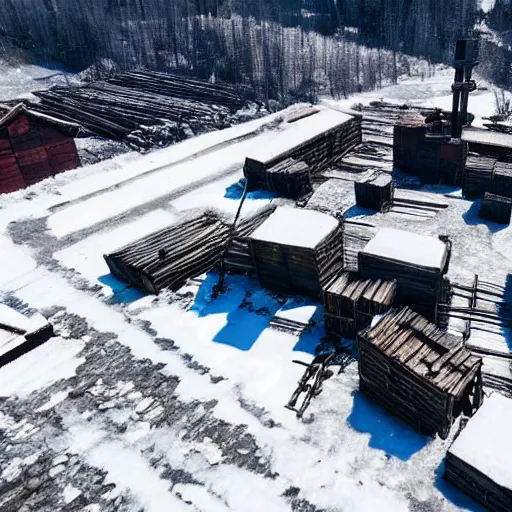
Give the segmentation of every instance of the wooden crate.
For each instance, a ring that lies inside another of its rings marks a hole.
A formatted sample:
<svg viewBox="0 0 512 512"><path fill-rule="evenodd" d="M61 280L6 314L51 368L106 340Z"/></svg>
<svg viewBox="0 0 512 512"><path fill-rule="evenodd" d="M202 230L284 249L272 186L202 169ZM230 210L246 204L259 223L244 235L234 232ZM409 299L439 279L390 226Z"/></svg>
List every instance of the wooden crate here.
<svg viewBox="0 0 512 512"><path fill-rule="evenodd" d="M359 332L357 337L359 360L360 390L421 433L429 435L439 434L443 440L447 437L454 420L463 410L470 413L480 406L482 398L481 370L482 359L471 355L457 338L451 336L408 307L399 310L394 310L386 315L374 326Z"/></svg>
<svg viewBox="0 0 512 512"><path fill-rule="evenodd" d="M280 207L248 238L257 275L263 286L275 290L288 292L292 291L318 297L324 286L338 274L343 265L342 228L338 220L326 214L310 210Z"/></svg>
<svg viewBox="0 0 512 512"><path fill-rule="evenodd" d="M502 224L510 224L512 209L512 199L493 194L486 192L480 208L479 216L483 219Z"/></svg>
<svg viewBox="0 0 512 512"><path fill-rule="evenodd" d="M512 505L512 467L510 457L512 450L512 442L510 434L512 430L512 400L496 393L485 400L482 406L470 420L451 446L446 457L444 478L458 487L469 496L492 512L510 512Z"/></svg>

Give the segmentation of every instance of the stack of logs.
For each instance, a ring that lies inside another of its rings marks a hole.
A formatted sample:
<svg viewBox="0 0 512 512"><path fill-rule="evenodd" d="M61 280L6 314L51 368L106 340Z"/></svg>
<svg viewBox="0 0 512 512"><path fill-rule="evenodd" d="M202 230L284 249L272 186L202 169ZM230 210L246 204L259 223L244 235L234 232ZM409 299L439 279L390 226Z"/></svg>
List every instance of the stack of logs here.
<svg viewBox="0 0 512 512"><path fill-rule="evenodd" d="M178 76L159 73L125 73L105 82L97 82L79 87L55 87L49 90L34 93L40 98L40 102L30 105L33 110L61 119L78 123L91 132L104 137L124 141L136 149L146 150L155 145L164 145L184 139L190 133L190 128L194 134L227 127L231 124L231 114L237 109L243 106L244 102L234 87L187 79Z"/></svg>
<svg viewBox="0 0 512 512"><path fill-rule="evenodd" d="M370 326L373 316L386 313L391 308L396 290L396 281L391 281L363 279L354 272L344 272L329 286L324 291L323 298L325 309L325 328L328 333L350 339L355 339L357 332Z"/></svg>
<svg viewBox="0 0 512 512"><path fill-rule="evenodd" d="M479 156L469 156L467 159L463 177L462 187L464 196L469 198L481 196L483 194L492 190L494 168L497 159Z"/></svg>
<svg viewBox="0 0 512 512"><path fill-rule="evenodd" d="M510 224L512 209L512 199L486 192L483 199L479 214L480 217L486 220L502 224Z"/></svg>
<svg viewBox="0 0 512 512"><path fill-rule="evenodd" d="M203 214L163 229L104 256L106 262L113 275L141 289L154 294L165 288L176 290L182 286L187 280L210 270L220 259L229 234L229 225L222 221L214 212L207 212Z"/></svg>
<svg viewBox="0 0 512 512"><path fill-rule="evenodd" d="M393 198L393 185L392 178L389 174L383 173L377 173L359 181L354 182L356 202L358 206L379 211L384 211L392 206Z"/></svg>

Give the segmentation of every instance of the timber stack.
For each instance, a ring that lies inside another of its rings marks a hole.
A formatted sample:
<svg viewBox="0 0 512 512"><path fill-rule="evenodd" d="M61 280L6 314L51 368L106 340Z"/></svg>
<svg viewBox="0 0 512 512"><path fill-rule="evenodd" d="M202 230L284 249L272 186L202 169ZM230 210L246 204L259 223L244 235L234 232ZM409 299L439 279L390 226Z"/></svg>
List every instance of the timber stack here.
<svg viewBox="0 0 512 512"><path fill-rule="evenodd" d="M479 216L483 219L502 224L510 224L512 209L512 199L486 192L480 209Z"/></svg>
<svg viewBox="0 0 512 512"><path fill-rule="evenodd" d="M401 310L394 310L380 319L376 325L358 333L360 390L395 415L423 434L432 435L439 434L442 439L446 439L454 420L463 411L469 415L480 406L483 397L481 374L482 360L470 353L456 337L448 334L411 309L406 307Z"/></svg>
<svg viewBox="0 0 512 512"><path fill-rule="evenodd" d="M354 182L356 202L358 206L375 210L382 212L390 208L393 201L393 194L394 190L392 178L389 174L381 173L377 173L359 181Z"/></svg>
<svg viewBox="0 0 512 512"><path fill-rule="evenodd" d="M324 290L323 299L325 310L325 328L328 333L350 339L355 339L357 332L370 326L374 315L386 313L391 308L396 290L396 281L391 281L363 279L355 272L343 272L337 279Z"/></svg>
<svg viewBox="0 0 512 512"><path fill-rule="evenodd" d="M463 196L469 198L481 197L485 192L491 192L493 188L493 177L496 159L492 158L475 155L471 155L467 159L466 165L464 170L462 188Z"/></svg>
<svg viewBox="0 0 512 512"><path fill-rule="evenodd" d="M296 292L315 297L321 293L322 287L328 284L339 272L343 265L342 226L337 219L325 214L311 210L280 207L248 237L257 277L264 287L277 291Z"/></svg>
<svg viewBox="0 0 512 512"><path fill-rule="evenodd" d="M252 233L275 211L277 206L274 204L269 204L255 213L254 215L242 220L236 228L232 239L224 258L224 263L226 268L229 272L245 274L254 271L253 261L249 245L249 238Z"/></svg>
<svg viewBox="0 0 512 512"><path fill-rule="evenodd" d="M326 181L317 188L308 200L305 207L311 209L326 213L341 220L344 218L344 214L355 204L353 189L351 182L333 178Z"/></svg>
<svg viewBox="0 0 512 512"><path fill-rule="evenodd" d="M497 161L494 166L493 180L492 193L509 198L512 198L512 163Z"/></svg>
<svg viewBox="0 0 512 512"><path fill-rule="evenodd" d="M160 73L126 73L105 82L95 82L82 86L55 87L49 90L35 92L41 101L29 105L32 110L64 120L78 123L90 132L107 138L123 141L138 150L146 150L154 146L163 146L190 137L190 129L195 134L231 126L232 116L244 103L234 87L187 79Z"/></svg>
<svg viewBox="0 0 512 512"><path fill-rule="evenodd" d="M158 231L109 254L103 256L110 270L116 277L152 294L156 294L164 288L177 290L188 280L212 269L218 262L228 238L230 227L213 212L209 211L201 215L191 218Z"/></svg>
<svg viewBox="0 0 512 512"><path fill-rule="evenodd" d="M341 160L343 156L361 142L361 118L330 109L326 109L319 112L291 123L289 127L278 134L264 145L247 156L244 167L244 173L249 182L249 186L264 186L269 180L261 178L274 166L290 158L305 162L309 167L312 174L319 172Z"/></svg>
<svg viewBox="0 0 512 512"><path fill-rule="evenodd" d="M436 238L385 227L371 240L359 254L359 269L363 278L370 279L377 279L396 280L397 286L395 302L396 306L409 306L436 322L438 305L443 302L445 291L445 284L443 276L447 273L451 252L451 245L448 240L444 241Z"/></svg>
<svg viewBox="0 0 512 512"><path fill-rule="evenodd" d="M262 188L277 193L279 196L294 199L298 199L311 193L312 189L309 166L304 161L297 161L292 158L288 158L267 169L260 167L254 167L252 172L248 172L249 187L252 189Z"/></svg>
<svg viewBox="0 0 512 512"><path fill-rule="evenodd" d="M481 129L473 128L465 128L462 132L462 141L466 143L470 152L483 156L506 162L512 162L512 134L499 133Z"/></svg>
<svg viewBox="0 0 512 512"><path fill-rule="evenodd" d="M492 512L510 512L512 503L512 466L510 458L512 451L512 443L510 433L512 429L512 400L495 393L485 400L482 406L470 420L449 449L446 459L444 478L459 488L469 496Z"/></svg>

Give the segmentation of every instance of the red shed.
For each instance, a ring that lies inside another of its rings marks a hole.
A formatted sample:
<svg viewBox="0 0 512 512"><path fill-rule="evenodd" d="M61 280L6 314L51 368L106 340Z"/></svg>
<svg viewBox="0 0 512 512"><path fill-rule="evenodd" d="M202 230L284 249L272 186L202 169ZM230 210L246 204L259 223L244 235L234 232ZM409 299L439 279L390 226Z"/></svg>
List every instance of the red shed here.
<svg viewBox="0 0 512 512"><path fill-rule="evenodd" d="M73 138L81 130L79 125L59 120L30 110L24 104L19 104L4 113L0 108L0 193L12 192L26 187L61 172L81 166L75 143Z"/></svg>

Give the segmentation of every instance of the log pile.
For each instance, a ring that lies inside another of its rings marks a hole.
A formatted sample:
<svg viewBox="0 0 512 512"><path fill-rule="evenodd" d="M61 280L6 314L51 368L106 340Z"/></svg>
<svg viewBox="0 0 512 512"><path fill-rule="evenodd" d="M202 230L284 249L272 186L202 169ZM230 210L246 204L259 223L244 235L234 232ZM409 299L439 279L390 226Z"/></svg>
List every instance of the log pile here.
<svg viewBox="0 0 512 512"><path fill-rule="evenodd" d="M304 162L310 167L311 173L315 174L337 163L355 146L361 142L361 118L348 115L334 110L326 109L305 118L296 121L262 147L259 147L247 156L244 168L244 174L249 179L253 176L262 176L266 170L289 158Z"/></svg>
<svg viewBox="0 0 512 512"><path fill-rule="evenodd" d="M243 101L231 86L217 85L160 73L125 73L106 82L95 82L81 87L55 87L49 90L35 92L41 102L30 105L33 110L61 119L78 123L91 132L104 137L123 141L138 150L146 150L154 146L163 146L183 139L190 135L190 130L195 134L230 126L234 110L243 105Z"/></svg>
<svg viewBox="0 0 512 512"><path fill-rule="evenodd" d="M376 235L359 254L359 269L363 278L397 280L397 289L395 303L399 306L409 306L436 322L438 305L442 301L444 288L443 281L443 275L447 273L451 251L451 247L448 241L444 242L438 239L398 230L386 228L380 230Z"/></svg>
<svg viewBox="0 0 512 512"><path fill-rule="evenodd" d="M389 174L379 173L375 173L374 175L359 181L354 182L356 202L358 206L375 210L382 212L391 207L393 200L393 194L394 190L392 178Z"/></svg>
<svg viewBox="0 0 512 512"><path fill-rule="evenodd" d="M474 155L468 156L465 167L463 177L462 189L464 197L472 198L481 196L486 192L491 192L493 188L493 176L496 159Z"/></svg>
<svg viewBox="0 0 512 512"><path fill-rule="evenodd" d="M438 433L443 440L448 436L452 423L462 410L469 414L480 406L482 395L481 372L482 360L468 352L458 340L407 307L399 311L395 310L382 318L376 325L358 333L360 390L421 433L429 436Z"/></svg>
<svg viewBox="0 0 512 512"><path fill-rule="evenodd" d="M357 332L368 327L374 315L386 313L391 307L396 291L396 281L391 281L363 279L355 272L344 272L331 284L324 290L323 299L325 310L325 328L328 333L350 339L355 339Z"/></svg>
<svg viewBox="0 0 512 512"><path fill-rule="evenodd" d="M502 224L510 224L512 209L512 199L498 195L492 194L486 192L480 208L479 216L484 219L490 221Z"/></svg>
<svg viewBox="0 0 512 512"><path fill-rule="evenodd" d="M286 198L298 199L312 192L312 188L310 176L310 170L307 164L302 161L297 161L292 158L288 158L267 169L263 167L251 166L244 172L249 182L250 189L259 188L263 188Z"/></svg>
<svg viewBox="0 0 512 512"><path fill-rule="evenodd" d="M335 277L343 266L343 253L342 228L338 220L328 215L310 210L280 207L248 238L256 272L260 282L263 286L277 291L296 292L315 297L319 295L323 287Z"/></svg>
<svg viewBox="0 0 512 512"><path fill-rule="evenodd" d="M156 294L165 287L175 291L188 280L212 269L220 258L229 234L229 225L224 222L213 212L207 212L201 215L191 218L147 236L120 249L103 256L110 270L116 277L152 294Z"/></svg>
<svg viewBox="0 0 512 512"><path fill-rule="evenodd" d="M511 510L512 498L512 476L510 456L512 445L510 434L512 427L512 400L495 393L485 400L482 406L470 420L449 449L446 459L444 478L456 486L487 509L494 512L507 512Z"/></svg>
<svg viewBox="0 0 512 512"><path fill-rule="evenodd" d="M249 245L249 236L276 210L276 205L270 204L263 208L247 219L242 220L236 229L232 240L224 259L224 263L228 271L232 273L248 273L254 271L253 261Z"/></svg>

